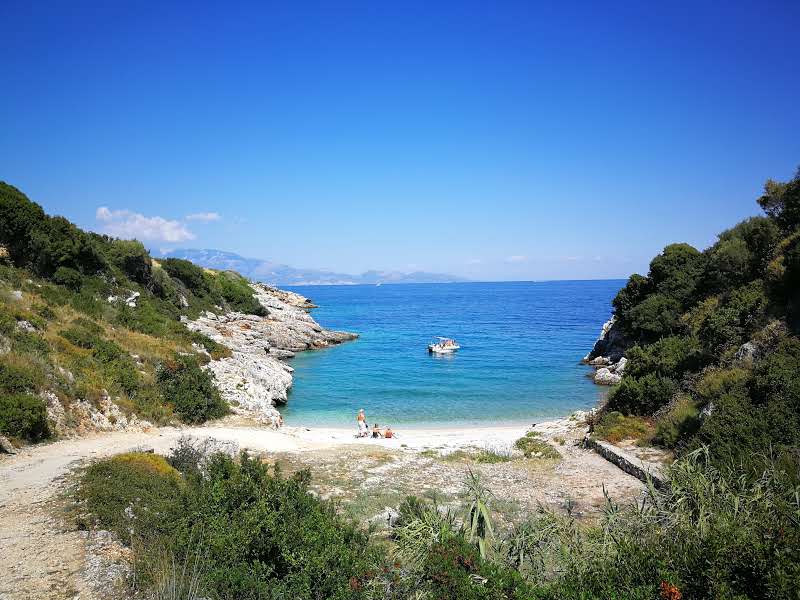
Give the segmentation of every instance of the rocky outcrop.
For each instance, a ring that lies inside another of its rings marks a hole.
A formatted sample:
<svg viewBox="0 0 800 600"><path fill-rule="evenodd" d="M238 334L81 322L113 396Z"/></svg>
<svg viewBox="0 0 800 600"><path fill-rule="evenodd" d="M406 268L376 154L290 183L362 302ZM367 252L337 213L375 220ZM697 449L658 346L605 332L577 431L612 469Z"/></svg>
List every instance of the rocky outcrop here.
<svg viewBox="0 0 800 600"><path fill-rule="evenodd" d="M308 314L307 309L314 306L308 299L298 294L281 290L262 284L251 284L255 296L267 312L263 317L235 312L219 315L207 311L194 321L183 318L188 329L202 333L231 350L231 356L209 362L206 368L215 374L217 388L234 412L251 416L264 423L277 427L282 421L276 405L287 403L287 395L292 383L292 368L282 361L296 352L323 348L357 338L355 334L325 330Z"/></svg>
<svg viewBox="0 0 800 600"><path fill-rule="evenodd" d="M630 344L614 316L603 325L601 332L592 350L582 361L596 368L593 378L596 383L602 385L614 385L620 382L627 362L623 354Z"/></svg>
<svg viewBox="0 0 800 600"><path fill-rule="evenodd" d="M41 397L45 403L49 427L59 436L66 437L100 431L146 431L152 427L151 423L138 417L134 414L126 415L111 398L106 390L101 390L100 396L95 404L84 399L74 401L65 406L55 393L48 391L42 392Z"/></svg>

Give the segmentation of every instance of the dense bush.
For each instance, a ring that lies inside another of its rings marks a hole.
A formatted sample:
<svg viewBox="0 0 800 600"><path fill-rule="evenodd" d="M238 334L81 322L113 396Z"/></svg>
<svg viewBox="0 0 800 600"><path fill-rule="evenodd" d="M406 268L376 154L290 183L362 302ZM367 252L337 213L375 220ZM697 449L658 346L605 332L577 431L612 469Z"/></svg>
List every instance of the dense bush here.
<svg viewBox="0 0 800 600"><path fill-rule="evenodd" d="M701 424L700 413L696 403L689 396L682 396L671 406L669 411L658 420L654 439L660 444L668 448L675 448L686 442L696 434Z"/></svg>
<svg viewBox="0 0 800 600"><path fill-rule="evenodd" d="M253 290L245 279L233 272L222 272L216 278L216 283L222 296L232 309L248 314L254 314L262 316L266 316L266 311L254 296Z"/></svg>
<svg viewBox="0 0 800 600"><path fill-rule="evenodd" d="M182 504L182 494L184 483L178 472L162 457L154 454L133 452L119 455L92 465L83 476L79 492L80 498L86 502L86 508L103 527L116 533L125 543L130 544L134 537L146 537L149 541L169 534L174 528L174 522L179 516Z"/></svg>
<svg viewBox="0 0 800 600"><path fill-rule="evenodd" d="M698 370L703 362L703 355L698 341L692 337L684 336L668 336L648 345L634 346L625 353L628 359L625 369L626 374L634 378L654 374L664 377L680 378L686 372Z"/></svg>
<svg viewBox="0 0 800 600"><path fill-rule="evenodd" d="M627 415L643 415L652 414L670 401L677 388L674 380L651 373L639 377L625 376L619 385L610 392L608 398L608 406L610 410L617 411Z"/></svg>
<svg viewBox="0 0 800 600"><path fill-rule="evenodd" d="M650 442L653 436L652 428L651 424L641 417L631 416L627 416L615 411L611 411L603 414L598 422L593 427L593 432L595 436L613 443L631 439L643 443Z"/></svg>
<svg viewBox="0 0 800 600"><path fill-rule="evenodd" d="M0 358L0 395L7 394L13 394L29 392L34 392L43 382L44 377L40 370L30 361L22 359L13 355L8 355Z"/></svg>
<svg viewBox="0 0 800 600"><path fill-rule="evenodd" d="M175 258L160 259L161 268L172 277L181 281L186 288L196 295L201 296L207 295L210 291L204 270L187 260Z"/></svg>
<svg viewBox="0 0 800 600"><path fill-rule="evenodd" d="M23 393L10 393L0 392L0 433L11 437L23 439L34 442L47 438L50 434L47 422L46 408L43 401L35 396Z"/></svg>
<svg viewBox="0 0 800 600"><path fill-rule="evenodd" d="M166 402L173 406L175 412L185 423L201 423L207 420L221 417L228 413L228 408L213 383L213 374L200 368L196 358L192 356L176 356L174 360L166 362L157 370L157 381Z"/></svg>
<svg viewBox="0 0 800 600"><path fill-rule="evenodd" d="M800 571L800 530L795 515L798 508L796 494L796 463L794 476L769 461L763 461L757 477L748 479L731 476L712 467L701 452L679 461L669 469L670 485L661 490L651 489L647 501L638 507L621 508L610 502L601 528L583 533L570 527L550 528L560 535L537 551L542 559L555 559L555 577L544 583L535 597L554 599L619 598L649 600L656 598L690 598L694 599L743 598L759 600L796 598Z"/></svg>
<svg viewBox="0 0 800 600"><path fill-rule="evenodd" d="M355 525L336 514L335 507L314 497L308 491L309 474L305 471L286 479L257 460L243 455L238 463L220 452L209 457L202 472L192 468L184 478L161 457L133 452L92 465L83 478L78 495L85 500L87 509L100 525L114 531L136 551L138 582L147 584L155 581L164 565L159 559L165 554L175 557L197 559L204 568L197 574L204 597L239 599L286 598L309 599L363 597L364 585L376 574L384 556Z"/></svg>

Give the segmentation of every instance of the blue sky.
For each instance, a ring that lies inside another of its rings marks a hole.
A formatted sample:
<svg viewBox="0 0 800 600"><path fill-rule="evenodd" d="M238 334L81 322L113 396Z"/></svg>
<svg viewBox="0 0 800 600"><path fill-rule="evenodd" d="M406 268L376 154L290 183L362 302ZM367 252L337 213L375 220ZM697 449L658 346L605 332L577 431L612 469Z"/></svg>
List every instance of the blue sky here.
<svg viewBox="0 0 800 600"><path fill-rule="evenodd" d="M0 178L18 186L49 212L65 215L85 228L141 238L152 248L189 247L222 249L299 266L358 273L368 268L443 271L478 279L604 278L639 272L666 243L682 240L704 248L720 230L757 211L755 202L765 178L788 179L800 164L800 2L547 3L519 2L286 3L66 2L5 2L0 8L4 30L0 61L4 90L0 98Z"/></svg>

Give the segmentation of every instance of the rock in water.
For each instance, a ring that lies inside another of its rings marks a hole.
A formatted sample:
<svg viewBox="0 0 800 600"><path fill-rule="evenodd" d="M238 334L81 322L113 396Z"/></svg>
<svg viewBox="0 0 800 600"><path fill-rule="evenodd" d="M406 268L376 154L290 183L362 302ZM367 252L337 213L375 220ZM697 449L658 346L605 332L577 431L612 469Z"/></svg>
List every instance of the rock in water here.
<svg viewBox="0 0 800 600"><path fill-rule="evenodd" d="M306 311L313 306L304 296L252 282L255 297L266 310L267 316L263 317L235 312L219 315L207 311L194 321L182 320L190 330L200 332L231 350L232 356L209 362L206 368L214 373L220 394L229 404L234 412L255 417L259 420L277 427L281 421L280 414L274 405L287 403L287 391L291 388L293 369L280 359L293 356L295 352L326 347L357 338L356 334L325 330Z"/></svg>
<svg viewBox="0 0 800 600"><path fill-rule="evenodd" d="M595 383L602 385L614 385L620 382L626 366L627 360L623 355L625 351L630 344L614 316L603 325L601 332L592 350L583 360L585 362L597 369L593 378Z"/></svg>

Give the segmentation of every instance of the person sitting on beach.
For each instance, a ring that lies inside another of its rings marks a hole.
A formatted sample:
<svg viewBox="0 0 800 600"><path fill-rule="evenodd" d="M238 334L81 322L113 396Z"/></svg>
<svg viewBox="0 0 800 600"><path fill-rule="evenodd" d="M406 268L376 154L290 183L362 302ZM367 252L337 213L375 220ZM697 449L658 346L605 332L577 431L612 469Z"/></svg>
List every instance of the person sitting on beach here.
<svg viewBox="0 0 800 600"><path fill-rule="evenodd" d="M383 437L387 439L393 438L394 437L394 433L393 432L389 426L388 425L383 433Z"/></svg>
<svg viewBox="0 0 800 600"><path fill-rule="evenodd" d="M372 430L372 437L374 438L378 438L383 436L378 424L376 423L375 423Z"/></svg>
<svg viewBox="0 0 800 600"><path fill-rule="evenodd" d="M364 410L363 408L359 410L357 417L358 431L358 437L368 437L368 428Z"/></svg>

